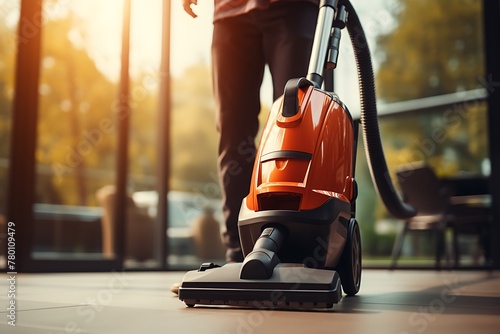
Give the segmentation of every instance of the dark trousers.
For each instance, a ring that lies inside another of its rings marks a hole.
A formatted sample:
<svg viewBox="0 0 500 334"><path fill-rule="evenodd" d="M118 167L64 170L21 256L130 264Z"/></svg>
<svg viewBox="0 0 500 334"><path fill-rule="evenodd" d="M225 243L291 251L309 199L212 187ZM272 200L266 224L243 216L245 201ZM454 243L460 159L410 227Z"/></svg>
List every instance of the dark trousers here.
<svg viewBox="0 0 500 334"><path fill-rule="evenodd" d="M217 129L220 135L218 167L223 199L223 211L226 228L224 239L228 250L227 261L242 261L243 257L241 251L237 224L239 211L243 199L248 194L256 149L254 141L259 128L258 115L260 111L260 89L266 63L269 67L272 78L275 99L281 95L288 79L306 76L318 12L318 7L310 2L275 2L266 10L254 10L241 16L215 21L212 44L213 82L217 113Z"/></svg>

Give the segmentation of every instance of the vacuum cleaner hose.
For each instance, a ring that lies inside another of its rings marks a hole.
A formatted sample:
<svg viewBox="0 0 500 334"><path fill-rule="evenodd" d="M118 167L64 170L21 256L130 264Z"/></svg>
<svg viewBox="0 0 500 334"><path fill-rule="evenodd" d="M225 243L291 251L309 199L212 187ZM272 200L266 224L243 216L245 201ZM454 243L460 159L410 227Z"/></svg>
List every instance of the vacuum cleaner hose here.
<svg viewBox="0 0 500 334"><path fill-rule="evenodd" d="M374 78L373 70L369 48L361 23L354 8L349 0L339 0L339 6L344 5L349 15L347 22L347 27L351 42L353 46L357 68L360 92L361 108L361 121L364 143L369 169L376 188L379 195L390 213L397 218L404 219L414 216L416 212L414 208L403 202L394 188L387 166L383 150L378 123Z"/></svg>

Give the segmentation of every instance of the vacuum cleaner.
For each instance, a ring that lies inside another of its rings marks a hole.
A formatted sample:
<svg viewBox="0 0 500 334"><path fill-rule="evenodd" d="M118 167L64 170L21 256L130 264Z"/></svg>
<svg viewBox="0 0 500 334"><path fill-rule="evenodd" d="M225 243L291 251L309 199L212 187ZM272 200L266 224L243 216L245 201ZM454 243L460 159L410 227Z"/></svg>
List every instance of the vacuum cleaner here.
<svg viewBox="0 0 500 334"><path fill-rule="evenodd" d="M384 157L378 125L372 64L366 39L358 17L349 0L321 0L307 77L292 79L287 82L283 95L274 102L258 148L249 193L242 203L238 225L244 261L220 266L213 263L203 263L198 270L186 272L177 296L189 307L197 305L231 305L255 308L296 308L301 309L330 308L342 299L342 291L349 296L357 294L360 288L362 265L360 230L355 216L357 189L354 173L359 122L362 126L364 142L372 178L380 195L391 214L399 218L406 218L415 214L413 208L402 202L393 186ZM356 59L361 99L361 121L353 120L347 108L335 93L322 89L328 83L323 77L337 66L341 32L346 26L349 33Z"/></svg>

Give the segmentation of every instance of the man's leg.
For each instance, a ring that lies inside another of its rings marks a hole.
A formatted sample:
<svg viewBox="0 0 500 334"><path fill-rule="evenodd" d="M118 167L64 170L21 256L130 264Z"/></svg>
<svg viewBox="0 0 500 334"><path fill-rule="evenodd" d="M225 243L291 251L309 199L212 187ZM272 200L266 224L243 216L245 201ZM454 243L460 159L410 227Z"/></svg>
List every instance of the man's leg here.
<svg viewBox="0 0 500 334"><path fill-rule="evenodd" d="M215 22L212 49L213 73L213 81L217 113L217 128L220 134L218 167L222 192L223 210L226 227L224 234L224 241L228 248L227 261L243 261L241 249L237 225L239 212L243 198L248 194L255 154L255 148L254 139L258 130L258 116L260 109L260 86L262 81L264 69L264 56L261 50L261 38L260 33L254 26L251 19L251 15L244 15L239 17L227 19Z"/></svg>
<svg viewBox="0 0 500 334"><path fill-rule="evenodd" d="M262 28L264 35L264 46L266 61L268 63L273 81L274 95L274 99L283 94L284 88L287 81L292 78L306 77L309 63L318 13L318 6L307 2L293 2L289 3L279 2L271 5L268 11L261 12Z"/></svg>

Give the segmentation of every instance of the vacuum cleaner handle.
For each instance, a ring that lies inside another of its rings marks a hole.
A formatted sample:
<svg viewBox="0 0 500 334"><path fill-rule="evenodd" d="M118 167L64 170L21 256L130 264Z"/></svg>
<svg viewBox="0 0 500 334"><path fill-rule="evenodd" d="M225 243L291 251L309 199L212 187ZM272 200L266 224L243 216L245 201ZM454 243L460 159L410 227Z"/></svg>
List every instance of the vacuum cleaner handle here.
<svg viewBox="0 0 500 334"><path fill-rule="evenodd" d="M313 43L308 71L307 79L315 84L318 89L323 85L323 76L331 33L331 28L332 28L339 0L322 0L320 5Z"/></svg>
<svg viewBox="0 0 500 334"><path fill-rule="evenodd" d="M384 154L379 130L373 69L371 61L371 57L366 37L360 21L354 8L349 0L321 0L315 34L311 54L311 60L309 65L307 79L312 82L319 89L323 83L323 73L331 62L330 67L335 67L338 53L338 44L340 40L340 29L346 24L354 51L357 67L361 100L361 120L364 143L369 168L376 190L390 213L397 218L405 219L413 216L417 213L414 208L403 202L394 188L387 166ZM333 44L333 59L327 59L330 40ZM334 21L341 21L342 25L334 28ZM336 17L336 12L339 7L341 8Z"/></svg>

